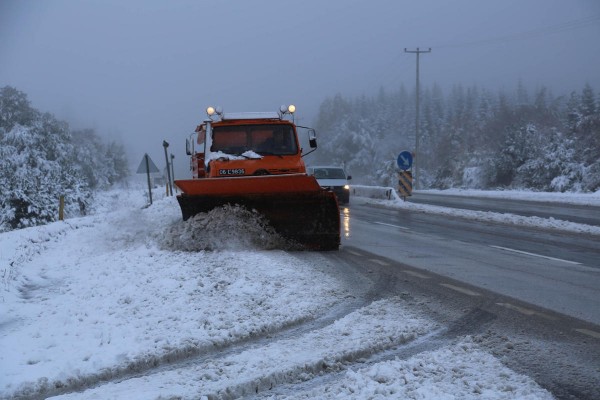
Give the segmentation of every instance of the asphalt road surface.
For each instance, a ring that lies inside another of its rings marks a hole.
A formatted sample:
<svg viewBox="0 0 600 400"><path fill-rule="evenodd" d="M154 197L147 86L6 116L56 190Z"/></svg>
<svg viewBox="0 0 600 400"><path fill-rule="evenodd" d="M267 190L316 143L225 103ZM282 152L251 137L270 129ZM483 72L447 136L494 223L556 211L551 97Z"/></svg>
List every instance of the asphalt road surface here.
<svg viewBox="0 0 600 400"><path fill-rule="evenodd" d="M557 232L519 226L462 219L403 210L361 205L356 200L342 215L343 244L375 253L420 269L443 275L542 307L600 325L600 241L598 236Z"/></svg>

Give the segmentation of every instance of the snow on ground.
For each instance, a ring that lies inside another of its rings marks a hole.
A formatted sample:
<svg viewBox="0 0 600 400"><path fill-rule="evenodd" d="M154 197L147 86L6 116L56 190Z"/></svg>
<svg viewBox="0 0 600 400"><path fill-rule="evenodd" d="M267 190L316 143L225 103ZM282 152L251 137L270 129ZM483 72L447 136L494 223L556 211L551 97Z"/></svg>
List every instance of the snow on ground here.
<svg viewBox="0 0 600 400"><path fill-rule="evenodd" d="M0 272L3 280L0 295L0 398L52 393L52 388L66 386L75 389L119 376L139 375L116 383L108 383L62 398L197 398L208 394L233 396L251 393L258 387L265 390L274 382L310 379L328 368L341 368L344 362L356 360L372 352L409 342L439 328L397 298L386 299L358 309L330 325L226 354L180 368L167 368L171 363L212 353L215 349L239 346L254 337L261 337L327 314L351 294L345 284L327 271L331 268L323 256L269 249L282 245L279 239L266 229L258 216L230 209L182 222L176 200L155 194L155 204L146 208L143 189L132 187L105 193L95 207L96 215L0 234ZM467 339L467 343L420 354L410 359L379 362L365 368L348 370L343 380L315 389L329 397L363 399L389 396L413 399L468 398L481 391L489 399L518 398L544 399L552 397L528 378L507 369ZM187 246L192 241L204 242L211 238L209 245ZM310 390L298 397L313 397ZM202 236L201 229L211 232Z"/></svg>
<svg viewBox="0 0 600 400"><path fill-rule="evenodd" d="M476 399L504 399L508 400L553 399L552 394L540 390L537 384L529 377L517 375L489 354L481 351L468 337L459 343L436 350L422 353L405 360L398 359L382 362L356 370L351 370L344 374L343 378L332 384L322 386L288 396L275 398L298 399L345 399L349 398L366 399L459 399L463 400Z"/></svg>
<svg viewBox="0 0 600 400"><path fill-rule="evenodd" d="M324 328L315 330L297 337L279 340L261 347L248 349L238 354L233 354L221 359L210 359L196 365L142 377L138 379L114 384L105 385L89 391L83 398L115 397L120 393L127 393L127 398L138 399L147 399L159 393L163 398L197 398L203 396L214 398L226 397L235 398L256 394L257 388L261 391L268 390L272 382L283 381L287 377L297 376L301 379L308 379L327 368L333 368L345 361L352 360L367 354L372 351L407 342L433 328L433 324L415 315L403 306L399 299L394 298L377 302L352 313ZM62 399L82 399L80 394L58 397Z"/></svg>

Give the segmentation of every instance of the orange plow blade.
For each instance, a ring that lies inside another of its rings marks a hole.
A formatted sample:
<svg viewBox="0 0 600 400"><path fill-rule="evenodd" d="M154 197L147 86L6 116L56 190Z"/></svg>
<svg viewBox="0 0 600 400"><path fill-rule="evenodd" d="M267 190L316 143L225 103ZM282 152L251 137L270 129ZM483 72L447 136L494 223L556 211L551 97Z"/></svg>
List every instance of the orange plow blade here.
<svg viewBox="0 0 600 400"><path fill-rule="evenodd" d="M226 204L239 205L263 214L274 229L283 236L308 248L322 250L336 250L340 243L340 218L337 200L333 192L323 190L313 177L300 174L292 175L276 175L204 179L179 180L174 183L184 192L177 197L184 221L199 213L206 212Z"/></svg>

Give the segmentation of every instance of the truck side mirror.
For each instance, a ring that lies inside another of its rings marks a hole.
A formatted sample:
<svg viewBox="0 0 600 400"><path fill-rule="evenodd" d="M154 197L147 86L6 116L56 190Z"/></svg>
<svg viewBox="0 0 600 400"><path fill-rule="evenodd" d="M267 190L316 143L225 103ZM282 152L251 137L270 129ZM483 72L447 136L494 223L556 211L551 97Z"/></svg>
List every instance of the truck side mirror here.
<svg viewBox="0 0 600 400"><path fill-rule="evenodd" d="M314 129L309 129L308 133L309 137L309 144L311 148L316 149L317 147L316 133Z"/></svg>
<svg viewBox="0 0 600 400"><path fill-rule="evenodd" d="M189 139L190 138L186 139L186 154L188 155L192 155L191 146L191 144Z"/></svg>
<svg viewBox="0 0 600 400"><path fill-rule="evenodd" d="M352 178L352 176L348 175L347 178L347 180L351 180Z"/></svg>

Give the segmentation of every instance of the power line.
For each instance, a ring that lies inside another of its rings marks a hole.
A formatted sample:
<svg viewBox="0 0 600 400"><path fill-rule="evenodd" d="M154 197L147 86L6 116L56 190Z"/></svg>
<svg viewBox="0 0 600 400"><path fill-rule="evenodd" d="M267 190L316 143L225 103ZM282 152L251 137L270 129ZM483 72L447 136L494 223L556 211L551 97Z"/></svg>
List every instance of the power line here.
<svg viewBox="0 0 600 400"><path fill-rule="evenodd" d="M600 14L569 21L558 24L507 35L473 41L458 43L443 44L435 47L437 49L462 47L483 45L504 43L513 41L529 39L578 29L593 25L600 20Z"/></svg>

